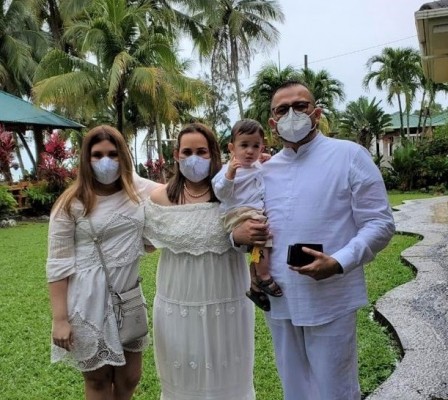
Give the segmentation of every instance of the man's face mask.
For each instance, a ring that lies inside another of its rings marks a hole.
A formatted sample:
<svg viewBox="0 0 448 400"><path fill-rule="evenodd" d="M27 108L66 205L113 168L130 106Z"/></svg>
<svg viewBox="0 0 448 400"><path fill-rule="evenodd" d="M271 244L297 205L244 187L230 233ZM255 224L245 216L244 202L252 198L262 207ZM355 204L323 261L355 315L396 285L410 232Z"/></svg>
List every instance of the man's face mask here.
<svg viewBox="0 0 448 400"><path fill-rule="evenodd" d="M300 112L294 111L292 107L290 107L288 113L283 116L278 120L277 125L277 130L281 138L289 142L296 143L304 139L315 127L315 124L313 127L312 121L310 117L314 112L315 110L309 115L304 112Z"/></svg>

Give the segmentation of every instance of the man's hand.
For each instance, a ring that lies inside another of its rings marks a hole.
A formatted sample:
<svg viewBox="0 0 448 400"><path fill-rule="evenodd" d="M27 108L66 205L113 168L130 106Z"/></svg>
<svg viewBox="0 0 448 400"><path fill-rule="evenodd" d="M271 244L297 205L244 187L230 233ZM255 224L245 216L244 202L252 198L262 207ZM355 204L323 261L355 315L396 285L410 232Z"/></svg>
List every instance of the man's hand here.
<svg viewBox="0 0 448 400"><path fill-rule="evenodd" d="M316 280L320 280L328 278L336 274L340 273L341 267L337 260L323 253L306 247L302 247L302 250L306 253L311 255L315 257L315 260L311 263L305 266L300 267L294 266L290 266L289 268L294 271L298 272L300 274L309 276Z"/></svg>
<svg viewBox="0 0 448 400"><path fill-rule="evenodd" d="M235 244L242 245L252 245L263 246L265 243L271 236L269 233L268 225L266 223L255 220L249 220L251 219L245 221L233 230L233 239Z"/></svg>
<svg viewBox="0 0 448 400"><path fill-rule="evenodd" d="M226 173L225 176L228 180L232 180L235 178L237 169L241 167L241 163L235 157L233 153L232 156L228 164L228 168Z"/></svg>
<svg viewBox="0 0 448 400"><path fill-rule="evenodd" d="M260 153L259 160L262 164L263 163L271 159L272 156L270 154L266 153L262 153L264 152Z"/></svg>

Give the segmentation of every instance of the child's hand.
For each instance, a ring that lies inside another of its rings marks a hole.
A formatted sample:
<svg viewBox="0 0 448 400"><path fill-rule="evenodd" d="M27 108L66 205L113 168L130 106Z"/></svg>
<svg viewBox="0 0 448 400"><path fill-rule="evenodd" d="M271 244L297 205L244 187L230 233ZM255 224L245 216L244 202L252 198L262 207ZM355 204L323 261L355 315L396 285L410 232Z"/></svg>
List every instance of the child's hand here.
<svg viewBox="0 0 448 400"><path fill-rule="evenodd" d="M235 178L237 169L241 167L241 165L240 161L237 160L233 154L230 160L228 165L228 169L225 175L227 179L232 180Z"/></svg>

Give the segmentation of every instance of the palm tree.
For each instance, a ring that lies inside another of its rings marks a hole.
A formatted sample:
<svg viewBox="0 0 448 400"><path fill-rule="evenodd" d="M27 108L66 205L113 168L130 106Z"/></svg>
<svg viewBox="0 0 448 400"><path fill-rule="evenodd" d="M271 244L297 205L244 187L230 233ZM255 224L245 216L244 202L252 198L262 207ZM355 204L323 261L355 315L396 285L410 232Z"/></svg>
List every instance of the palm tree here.
<svg viewBox="0 0 448 400"><path fill-rule="evenodd" d="M250 101L249 106L245 113L246 117L254 119L260 122L263 126L267 135L267 146L274 146L278 144L272 134L268 124L268 120L271 114L270 106L272 96L276 88L287 81L300 80L300 71L289 65L282 69L274 63L267 63L256 74L254 82L249 88L247 92L247 96Z"/></svg>
<svg viewBox="0 0 448 400"><path fill-rule="evenodd" d="M221 76L225 70L235 86L240 118L244 116L242 93L239 78L240 67L249 71L251 57L258 51L267 49L275 44L278 39L279 33L272 22L283 22L284 16L281 10L280 3L276 0L223 0L209 1L197 0L195 1L184 1L185 5L192 13L195 20L200 22L208 28L208 40L203 39L198 44L198 35L192 35L193 39L204 57L210 59L212 81L217 74Z"/></svg>
<svg viewBox="0 0 448 400"><path fill-rule="evenodd" d="M30 97L33 77L38 63L47 50L48 43L46 34L40 30L40 25L37 15L37 9L34 0L13 0L9 1L1 1L0 14L0 89L20 97ZM34 138L37 155L43 147L43 138L39 130L34 130ZM30 158L36 172L36 162L26 142L22 132L16 132L25 147L29 153ZM19 147L17 151L21 152Z"/></svg>
<svg viewBox="0 0 448 400"><path fill-rule="evenodd" d="M421 69L419 77L420 85L423 89L421 104L419 114L418 131L420 131L420 127L422 127L421 132L424 134L426 126L427 118L431 116L431 110L435 103L435 97L438 92L443 92L448 93L448 84L442 83L435 83L430 79L425 77ZM428 100L426 102L426 96L428 96ZM423 119L423 125L422 122L422 117Z"/></svg>
<svg viewBox="0 0 448 400"><path fill-rule="evenodd" d="M403 108L401 96L405 95L405 108L408 120L407 125L409 134L409 116L412 104L418 84L418 78L421 67L420 55L417 50L410 48L395 49L388 47L383 49L381 55L374 56L369 59L367 63L370 72L365 76L363 83L367 89L369 84L373 80L378 90L387 89L388 93L387 98L388 103L391 104L394 97L396 97L398 103L400 118L400 131L402 138L404 135ZM375 65L379 65L378 70L371 70Z"/></svg>
<svg viewBox="0 0 448 400"><path fill-rule="evenodd" d="M91 2L83 17L79 17L68 26L63 39L67 38L70 42L75 44L83 58L74 56L58 50L54 50L48 54L39 67L34 88L35 97L41 102L62 107L71 113L81 110L88 119L115 116L116 126L123 133L126 126L125 115L131 115L130 108L137 110L147 123L155 126L159 143L159 152L161 153L161 134L162 124L174 121L178 118L177 102L181 101L194 108L204 97L200 95L203 85L196 80L187 78L184 74L184 65L178 61L170 31L165 28L172 14L169 9L156 7L154 2L129 2L125 0L96 0Z"/></svg>
<svg viewBox="0 0 448 400"><path fill-rule="evenodd" d="M339 80L332 78L329 72L325 70L321 70L316 72L308 68L303 68L299 76L299 80L306 84L314 96L316 105L323 109L326 115L331 116L336 112L335 105L336 101L341 101L345 99L345 95L343 89L343 85Z"/></svg>
<svg viewBox="0 0 448 400"><path fill-rule="evenodd" d="M9 1L1 1L0 14L0 89L15 95L20 96L29 95L32 83L32 77L38 62L47 49L47 43L45 34L41 32L38 21L36 16L33 1L29 0L13 0Z"/></svg>
<svg viewBox="0 0 448 400"><path fill-rule="evenodd" d="M379 159L380 157L379 143L380 135L391 123L391 119L390 115L385 113L379 106L381 101L376 102L376 98L374 98L369 102L367 98L362 96L356 101L350 102L347 106L346 110L342 115L340 121L340 127L342 132L356 135L357 142L369 150L372 139L375 138L376 148L376 158Z"/></svg>

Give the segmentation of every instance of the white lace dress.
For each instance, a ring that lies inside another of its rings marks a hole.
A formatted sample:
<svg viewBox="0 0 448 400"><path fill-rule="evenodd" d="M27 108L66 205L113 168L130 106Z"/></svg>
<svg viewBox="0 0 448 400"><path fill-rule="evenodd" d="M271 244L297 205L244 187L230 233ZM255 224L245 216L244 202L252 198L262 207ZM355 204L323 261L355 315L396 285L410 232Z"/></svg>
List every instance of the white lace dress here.
<svg viewBox="0 0 448 400"><path fill-rule="evenodd" d="M47 281L52 282L69 277L67 299L69 321L72 327L74 340L73 349L69 352L52 344L51 362L64 361L82 371L95 370L105 365L121 366L125 364L123 348L119 340L118 331L110 297L98 253L91 238L89 220L82 216L83 208L79 202L75 202L72 207L74 219L61 212L51 215L49 229L49 244L47 264ZM101 245L114 289L118 291L128 290L134 286L138 278L138 261L143 252L144 201L139 204L132 203L123 190L109 196L97 196L97 205L90 216L95 232L101 241ZM146 198L151 190L156 184L150 181L141 181L136 185L141 198ZM148 345L148 337L144 337L126 346L125 350L140 352Z"/></svg>
<svg viewBox="0 0 448 400"><path fill-rule="evenodd" d="M251 400L255 398L253 386L254 324L254 307L245 295L245 290L250 285L245 256L231 248L229 238L222 225L217 203L205 203L174 206L159 206L149 200L146 209L146 224L145 233L156 248L162 248L157 271L157 289L154 304L154 342L156 363L162 388L161 400Z"/></svg>

